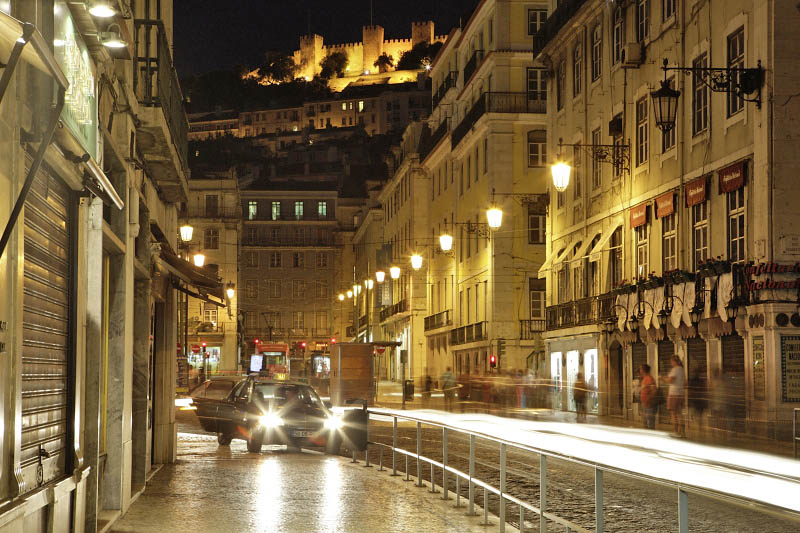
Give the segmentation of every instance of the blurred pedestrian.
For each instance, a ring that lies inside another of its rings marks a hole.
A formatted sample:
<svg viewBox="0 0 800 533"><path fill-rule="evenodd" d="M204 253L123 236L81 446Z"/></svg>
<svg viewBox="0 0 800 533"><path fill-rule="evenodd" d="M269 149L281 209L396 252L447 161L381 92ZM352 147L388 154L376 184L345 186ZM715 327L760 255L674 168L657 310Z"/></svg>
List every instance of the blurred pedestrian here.
<svg viewBox="0 0 800 533"><path fill-rule="evenodd" d="M728 431L731 426L731 420L732 416L730 406L730 390L729 383L719 368L715 368L712 375L710 397L710 404L711 416L713 417L715 427L721 430L725 430L724 436L728 438Z"/></svg>
<svg viewBox="0 0 800 533"><path fill-rule="evenodd" d="M688 383L688 404L691 411L692 415L697 421L701 431L704 424L704 414L708 406L708 397L706 387L706 382L696 370L691 373Z"/></svg>
<svg viewBox="0 0 800 533"><path fill-rule="evenodd" d="M671 369L668 376L663 378L669 385L667 400L667 407L670 413L675 435L681 437L685 437L685 429L682 415L684 400L686 381L683 365L679 357L674 354L671 359Z"/></svg>
<svg viewBox="0 0 800 533"><path fill-rule="evenodd" d="M586 402L588 385L585 380L583 372L578 372L573 388L573 398L576 408L577 421L581 422L586 420Z"/></svg>
<svg viewBox="0 0 800 533"><path fill-rule="evenodd" d="M646 363L639 366L640 386L640 399L643 410L643 416L645 428L651 429L655 429L655 420L657 408L657 388L654 379L650 373L650 366Z"/></svg>
<svg viewBox="0 0 800 533"><path fill-rule="evenodd" d="M456 391L456 381L449 365L441 376L440 383L444 394L445 402L445 408L448 412L452 410Z"/></svg>

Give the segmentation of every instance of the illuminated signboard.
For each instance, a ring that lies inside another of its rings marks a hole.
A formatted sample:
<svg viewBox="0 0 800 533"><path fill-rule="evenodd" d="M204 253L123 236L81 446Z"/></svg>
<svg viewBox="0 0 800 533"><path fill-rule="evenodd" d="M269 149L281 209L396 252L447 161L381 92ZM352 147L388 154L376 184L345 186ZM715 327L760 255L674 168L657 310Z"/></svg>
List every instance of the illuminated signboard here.
<svg viewBox="0 0 800 533"><path fill-rule="evenodd" d="M58 0L54 8L54 45L55 57L70 84L65 96L65 105L61 117L63 122L79 141L83 147L93 158L97 160L97 102L93 69L88 50L76 29L71 15L65 2Z"/></svg>

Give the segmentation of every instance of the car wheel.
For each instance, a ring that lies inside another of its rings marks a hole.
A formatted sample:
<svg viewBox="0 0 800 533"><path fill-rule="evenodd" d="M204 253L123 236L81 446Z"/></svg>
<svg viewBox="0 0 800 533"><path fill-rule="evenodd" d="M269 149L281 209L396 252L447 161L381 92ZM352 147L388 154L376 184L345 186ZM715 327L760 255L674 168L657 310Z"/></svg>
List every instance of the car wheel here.
<svg viewBox="0 0 800 533"><path fill-rule="evenodd" d="M218 441L219 445L225 446L230 445L231 442L233 437L232 435L222 433L218 433Z"/></svg>
<svg viewBox="0 0 800 533"><path fill-rule="evenodd" d="M328 439L326 444L325 453L332 455L339 455L340 453L342 438L337 432Z"/></svg>
<svg viewBox="0 0 800 533"><path fill-rule="evenodd" d="M263 439L263 432L253 430L251 434L247 441L247 448L250 453L260 453L262 445Z"/></svg>

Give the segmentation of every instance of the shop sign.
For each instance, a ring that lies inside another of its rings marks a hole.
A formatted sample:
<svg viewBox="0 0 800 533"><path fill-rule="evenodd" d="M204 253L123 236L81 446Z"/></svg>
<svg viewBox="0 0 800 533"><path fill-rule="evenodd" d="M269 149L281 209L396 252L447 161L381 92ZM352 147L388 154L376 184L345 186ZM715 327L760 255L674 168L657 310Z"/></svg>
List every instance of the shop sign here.
<svg viewBox="0 0 800 533"><path fill-rule="evenodd" d="M671 191L656 198L656 218L661 218L670 215L674 213L674 204L675 192Z"/></svg>
<svg viewBox="0 0 800 533"><path fill-rule="evenodd" d="M83 147L93 158L97 160L97 103L93 70L88 49L78 33L66 2L57 1L54 10L54 55L69 83L65 96L65 104L61 117L62 121Z"/></svg>
<svg viewBox="0 0 800 533"><path fill-rule="evenodd" d="M796 335L782 335L781 338L782 398L783 402L800 402L800 336Z"/></svg>
<svg viewBox="0 0 800 533"><path fill-rule="evenodd" d="M634 228L644 225L647 221L647 208L649 206L645 203L639 205L632 208L630 213L631 221L631 227Z"/></svg>
<svg viewBox="0 0 800 533"><path fill-rule="evenodd" d="M686 184L686 203L687 207L691 207L705 201L706 199L706 190L707 180L705 176Z"/></svg>
<svg viewBox="0 0 800 533"><path fill-rule="evenodd" d="M718 174L719 178L719 190L720 194L735 191L742 187L744 184L745 165L746 161L741 161L720 170Z"/></svg>
<svg viewBox="0 0 800 533"><path fill-rule="evenodd" d="M754 276L783 275L800 275L800 263L787 264L771 263L758 263L760 264L749 265L743 270L746 277L744 284L744 289L748 291L765 290L795 289L800 288L800 278L784 280L776 280L771 278L756 280L749 279Z"/></svg>
<svg viewBox="0 0 800 533"><path fill-rule="evenodd" d="M764 352L764 335L754 335L752 338L753 384L753 392L755 400L765 400L766 380Z"/></svg>

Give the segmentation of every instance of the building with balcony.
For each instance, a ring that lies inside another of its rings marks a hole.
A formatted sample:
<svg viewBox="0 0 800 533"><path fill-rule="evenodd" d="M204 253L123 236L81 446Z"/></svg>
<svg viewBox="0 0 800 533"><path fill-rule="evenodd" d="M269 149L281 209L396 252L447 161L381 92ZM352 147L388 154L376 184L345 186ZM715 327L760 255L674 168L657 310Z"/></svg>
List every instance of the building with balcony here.
<svg viewBox="0 0 800 533"><path fill-rule="evenodd" d="M726 387L732 401L724 418L718 411L691 422L781 438L788 437L792 409L799 401L796 372L792 368L800 319L793 276L800 251L793 245L796 237L797 151L790 148L798 126L787 117L797 114L799 103L792 99L798 80L790 50L797 46L800 14L793 5L742 0L701 2L654 0L612 3L590 0L562 2L535 37L536 58L551 69L548 104L548 161L565 160L572 165L572 177L565 191L550 194L547 241L548 258L538 274L547 281L547 330L545 334L550 374L561 394L553 401L566 409L574 409L570 391L580 371L597 391L597 411L638 421L642 415L637 393L639 366L647 362L656 378L669 373L671 357L678 356L689 379L689 399ZM660 112L662 100L652 93L663 84L679 92L674 119ZM779 102L782 110L775 114L772 102ZM729 76L718 84L713 75Z"/></svg>

